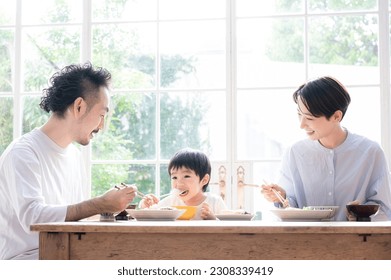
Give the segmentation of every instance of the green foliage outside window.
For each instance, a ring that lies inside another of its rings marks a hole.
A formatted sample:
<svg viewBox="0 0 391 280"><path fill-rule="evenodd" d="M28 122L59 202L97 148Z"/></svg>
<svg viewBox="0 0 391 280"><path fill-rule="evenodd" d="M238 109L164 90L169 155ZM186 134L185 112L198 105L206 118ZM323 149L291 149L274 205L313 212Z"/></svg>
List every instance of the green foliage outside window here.
<svg viewBox="0 0 391 280"><path fill-rule="evenodd" d="M190 98L184 98L178 94L173 95L168 90L158 95L153 89L170 88L178 79L195 71L193 57L160 54L158 58L153 51L144 51L139 44L141 39L133 29L113 24L100 24L92 29L92 63L109 69L113 75L115 89L112 99L112 106L106 131L95 139L92 146L92 160L155 160L158 152L156 148L159 143L161 159L168 160L176 150L186 146L207 150L210 144L202 142L199 135L199 128L204 122L204 109L202 97L193 93L187 93ZM316 17L317 24L310 26L309 57L310 63L342 64L372 66L377 64L377 36L370 27L377 25L376 18L364 15ZM26 56L23 66L24 91L41 91L47 84L47 80L51 74L67 64L80 62L80 28L55 26L50 28L42 27L26 28L25 44L34 50L34 56ZM136 183L143 192L154 192L156 169L155 164L113 164L99 163L92 166L92 177L93 195L98 195L119 182ZM14 94L12 86L14 67L11 61L14 54L13 35L12 29L2 28L0 32L0 132L0 153L12 141L13 110L12 99L6 96ZM273 33L266 54L271 61L304 62L303 20L276 20ZM48 116L38 107L39 97L24 97L23 118L23 132L27 132L44 123ZM349 7L372 8L377 1L344 1L309 1L311 10L338 10L340 6ZM94 9L94 13L105 13L104 18L119 18L127 0L106 1L99 11ZM57 0L57 5L43 22L68 22L67 2ZM277 0L280 11L297 10L303 1ZM169 192L169 178L163 164L160 168L161 176L161 193ZM128 89L149 88L150 92L134 93ZM157 112L159 115L160 127L156 128ZM156 137L157 133L159 129L160 139ZM158 80L156 73L161 73ZM355 34L361 34L358 39ZM0 24L2 15L0 10ZM160 65L159 71L155 68Z"/></svg>
<svg viewBox="0 0 391 280"><path fill-rule="evenodd" d="M329 16L309 18L309 63L346 65L371 66L377 66L378 62L377 19L371 15L345 15L341 16ZM292 18L285 20L276 20L273 26L272 38L267 48L266 54L272 61L295 62L302 63L304 60L304 21L300 20L292 20ZM309 11L332 11L370 9L376 7L377 0L366 1L346 0L318 0L309 2ZM281 0L276 2L276 10L283 11L288 11L304 2L301 0Z"/></svg>
<svg viewBox="0 0 391 280"><path fill-rule="evenodd" d="M0 120L0 154L5 150L9 143L11 143L13 135L13 122L12 124L13 113L12 98L0 97L0 113L1 111Z"/></svg>
<svg viewBox="0 0 391 280"><path fill-rule="evenodd" d="M101 25L93 31L92 64L106 68L112 73L114 84L110 116L107 129L95 139L92 146L92 158L99 160L152 160L157 157L156 142L156 101L160 102L160 117L164 123L171 125L162 129L165 135L176 134L191 127L191 131L188 135L181 133L181 138L174 142L161 141L161 148L167 157L184 145L190 144L199 147L197 129L202 119L201 100L195 98L187 104L181 104L180 97L168 95L158 101L155 92L147 93L136 93L122 92L123 89L143 88L146 84L155 89L156 80L156 55L146 54L138 49L138 38L132 30L124 28L118 31L118 25ZM68 64L80 62L80 29L66 26L26 28L24 40L34 55L27 56L23 63L24 90L38 92L47 86L48 78L56 71ZM122 182L135 183L145 192L155 192L155 182L156 166L151 164L94 164L92 168L92 195L99 195L115 184ZM160 87L168 87L180 77L194 71L191 58L186 58L176 55L172 56L160 55ZM0 30L0 91L6 91L12 94L12 64L10 60L13 55L12 34L11 30ZM23 97L23 134L43 124L49 116L39 108L40 97L36 95ZM2 112L0 119L0 148L1 153L12 140L12 126L13 122L12 99L0 98L0 108ZM56 1L51 14L41 22L69 22L66 1ZM106 8L101 12L112 13L111 17L120 12L127 1L106 1ZM189 114L190 110L193 116L200 116L193 119ZM115 92L121 88L120 94Z"/></svg>

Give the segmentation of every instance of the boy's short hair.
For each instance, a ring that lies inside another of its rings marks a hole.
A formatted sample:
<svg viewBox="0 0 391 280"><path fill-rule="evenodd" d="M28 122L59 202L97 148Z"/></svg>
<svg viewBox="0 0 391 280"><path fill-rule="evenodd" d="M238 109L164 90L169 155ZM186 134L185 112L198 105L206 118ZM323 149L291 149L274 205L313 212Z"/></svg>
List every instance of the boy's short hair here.
<svg viewBox="0 0 391 280"><path fill-rule="evenodd" d="M189 148L185 148L176 152L170 160L168 167L168 174L171 175L171 169L177 169L183 167L187 168L194 171L200 178L201 181L207 173L210 181L211 169L211 164L209 159L206 154L198 150L193 149ZM203 192L207 191L208 186L209 184L209 180L202 188Z"/></svg>

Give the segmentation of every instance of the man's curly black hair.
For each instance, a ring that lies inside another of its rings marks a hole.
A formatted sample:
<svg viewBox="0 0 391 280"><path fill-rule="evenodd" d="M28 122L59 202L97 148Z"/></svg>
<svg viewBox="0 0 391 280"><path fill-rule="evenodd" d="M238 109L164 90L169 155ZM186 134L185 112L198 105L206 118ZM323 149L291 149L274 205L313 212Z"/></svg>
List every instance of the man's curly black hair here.
<svg viewBox="0 0 391 280"><path fill-rule="evenodd" d="M50 82L51 86L43 90L43 95L40 103L40 107L47 112L51 111L60 117L63 117L66 110L79 96L88 101L89 106L94 105L98 96L97 94L100 87L104 87L108 88L111 81L111 74L105 69L100 67L96 68L93 67L90 62L82 64L73 64L65 67L50 78Z"/></svg>

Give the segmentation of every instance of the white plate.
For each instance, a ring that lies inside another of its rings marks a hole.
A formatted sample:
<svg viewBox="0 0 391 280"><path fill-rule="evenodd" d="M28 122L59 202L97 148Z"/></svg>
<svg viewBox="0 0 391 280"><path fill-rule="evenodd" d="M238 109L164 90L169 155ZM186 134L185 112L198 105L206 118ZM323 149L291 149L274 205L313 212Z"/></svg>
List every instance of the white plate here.
<svg viewBox="0 0 391 280"><path fill-rule="evenodd" d="M215 216L220 220L251 220L253 216L254 215L248 214L216 214Z"/></svg>
<svg viewBox="0 0 391 280"><path fill-rule="evenodd" d="M270 210L272 213L282 220L289 221L297 220L298 221L318 221L331 218L335 215L336 209L339 207L334 207L326 208L326 206L322 207L315 207L319 209L315 209L313 210L301 209L274 209Z"/></svg>
<svg viewBox="0 0 391 280"><path fill-rule="evenodd" d="M139 221L174 221L186 211L184 210L163 210L143 209L137 210L131 209L127 209L127 213L128 212L130 216Z"/></svg>

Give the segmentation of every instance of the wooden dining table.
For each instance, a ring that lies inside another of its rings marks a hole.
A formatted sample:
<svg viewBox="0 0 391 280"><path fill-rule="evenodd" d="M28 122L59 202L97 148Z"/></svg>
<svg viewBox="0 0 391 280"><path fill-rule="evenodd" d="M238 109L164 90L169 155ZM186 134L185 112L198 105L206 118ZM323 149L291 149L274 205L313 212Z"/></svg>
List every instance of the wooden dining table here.
<svg viewBox="0 0 391 280"><path fill-rule="evenodd" d="M39 232L39 258L43 260L53 259L100 260L131 259L144 260L148 259L163 260L267 260L307 260L311 259L322 260L359 260L366 259L379 260L383 259L391 260L391 222L287 222L245 221L127 221L103 222L91 220L84 220L76 222L64 222L35 224L31 226L31 230Z"/></svg>

